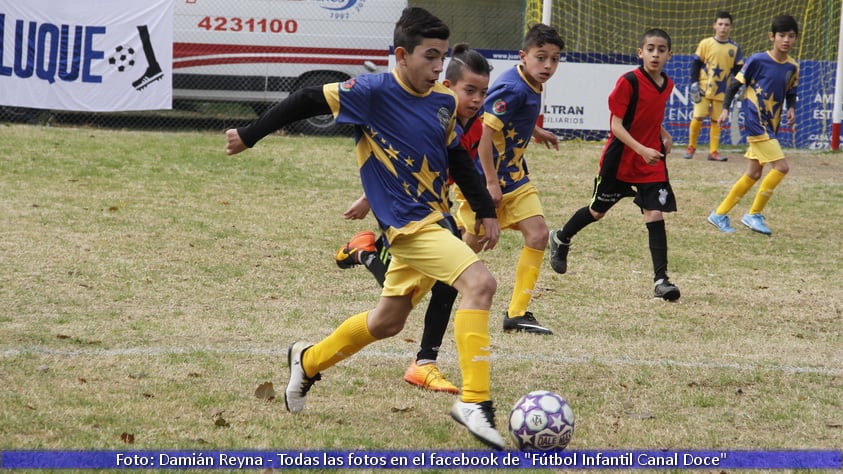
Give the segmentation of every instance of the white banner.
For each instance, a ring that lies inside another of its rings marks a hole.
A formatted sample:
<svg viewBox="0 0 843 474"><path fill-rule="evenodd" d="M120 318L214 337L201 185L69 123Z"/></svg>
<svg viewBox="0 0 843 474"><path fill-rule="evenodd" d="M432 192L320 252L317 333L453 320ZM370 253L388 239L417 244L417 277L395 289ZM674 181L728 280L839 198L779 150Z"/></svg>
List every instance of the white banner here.
<svg viewBox="0 0 843 474"><path fill-rule="evenodd" d="M630 65L561 62L553 76L544 86L543 119L543 127L549 129L584 130L610 130L610 115L608 107L608 97L620 76L637 66ZM493 67L490 79L491 85L501 72L516 65L520 62L517 52L513 52L504 60L504 53L497 52L488 60Z"/></svg>
<svg viewBox="0 0 843 474"><path fill-rule="evenodd" d="M0 105L62 110L91 111L113 111L170 109L172 105L172 82L173 0L145 0L141 1L109 0L0 0Z"/></svg>

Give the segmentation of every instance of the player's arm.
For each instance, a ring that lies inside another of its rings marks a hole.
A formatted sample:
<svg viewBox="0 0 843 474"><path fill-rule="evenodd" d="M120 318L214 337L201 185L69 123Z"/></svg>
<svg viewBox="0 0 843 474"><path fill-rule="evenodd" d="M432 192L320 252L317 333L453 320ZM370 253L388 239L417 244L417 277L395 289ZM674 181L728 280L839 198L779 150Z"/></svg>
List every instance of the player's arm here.
<svg viewBox="0 0 843 474"><path fill-rule="evenodd" d="M258 119L248 126L235 129L230 129L226 131L227 144L226 151L230 156L253 146L261 139L270 134L293 122L315 116L331 114L332 112L323 93L323 85L303 88L298 90L263 113Z"/></svg>
<svg viewBox="0 0 843 474"><path fill-rule="evenodd" d="M723 104L723 108L720 116L718 121L720 126L724 126L728 120L730 108L735 97L741 87L744 84L738 80L732 80L726 90L724 99Z"/></svg>
<svg viewBox="0 0 843 474"><path fill-rule="evenodd" d="M493 138L494 130L484 123L480 140L478 144L478 156L485 178L487 189L495 206L499 205L502 199L502 193L493 156Z"/></svg>
<svg viewBox="0 0 843 474"><path fill-rule="evenodd" d="M558 151L559 147L559 137L554 133L544 129L538 126L535 126L532 135L536 142L545 144L547 149L553 148Z"/></svg>
<svg viewBox="0 0 843 474"><path fill-rule="evenodd" d="M795 122L795 112L797 100L797 94L795 90L791 90L786 93L786 113L787 125L792 126Z"/></svg>
<svg viewBox="0 0 843 474"><path fill-rule="evenodd" d="M700 73L704 65L703 61L699 57L695 57L691 65L691 84L699 82L700 78Z"/></svg>
<svg viewBox="0 0 843 474"><path fill-rule="evenodd" d="M451 177L457 185L477 217L476 227L482 224L485 231L484 235L480 242L483 244L483 248L487 250L494 248L498 240L500 231L496 216L495 206L490 196L483 178L476 171L473 161L468 153L461 145L449 150L449 172Z"/></svg>
<svg viewBox="0 0 843 474"><path fill-rule="evenodd" d="M612 114L611 121L611 130L614 136L637 154L641 156L648 164L654 165L664 158L662 154L661 150L656 150L645 146L636 140L623 125L623 118Z"/></svg>

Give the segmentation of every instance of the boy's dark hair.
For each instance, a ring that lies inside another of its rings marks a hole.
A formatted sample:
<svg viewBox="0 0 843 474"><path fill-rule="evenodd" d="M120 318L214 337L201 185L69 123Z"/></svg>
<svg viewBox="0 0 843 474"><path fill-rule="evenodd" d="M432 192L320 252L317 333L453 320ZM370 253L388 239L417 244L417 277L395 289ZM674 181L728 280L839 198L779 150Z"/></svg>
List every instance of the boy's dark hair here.
<svg viewBox="0 0 843 474"><path fill-rule="evenodd" d="M420 44L424 39L429 38L445 40L449 39L450 31L447 25L441 20L423 8L415 7L407 7L403 11L401 16L395 26L393 43L395 48L402 47L412 54L415 47Z"/></svg>
<svg viewBox="0 0 843 474"><path fill-rule="evenodd" d="M473 73L484 76L489 76L491 72L492 68L488 61L482 54L475 50L470 48L468 44L464 43L459 43L453 47L451 57L452 58L446 70L446 79L452 82L457 82L462 79L464 70L467 69Z"/></svg>
<svg viewBox="0 0 843 474"><path fill-rule="evenodd" d="M779 33L784 33L792 31L798 35L799 33L797 21L796 22L795 18L789 15L781 15L773 18L771 29L770 31L774 34Z"/></svg>
<svg viewBox="0 0 843 474"><path fill-rule="evenodd" d="M546 44L550 44L558 46L560 50L564 50L564 42L563 40L555 28L541 23L536 23L528 31L523 41L522 50L525 51L533 47L540 47Z"/></svg>
<svg viewBox="0 0 843 474"><path fill-rule="evenodd" d="M659 37L665 39L668 47L668 51L672 51L672 41L670 36L665 30L658 28L650 28L644 32L641 38L641 45L643 46L647 38L654 37Z"/></svg>
<svg viewBox="0 0 843 474"><path fill-rule="evenodd" d="M732 24L734 20L732 16L729 12L725 11L718 11L715 17L715 21L721 19L728 19Z"/></svg>

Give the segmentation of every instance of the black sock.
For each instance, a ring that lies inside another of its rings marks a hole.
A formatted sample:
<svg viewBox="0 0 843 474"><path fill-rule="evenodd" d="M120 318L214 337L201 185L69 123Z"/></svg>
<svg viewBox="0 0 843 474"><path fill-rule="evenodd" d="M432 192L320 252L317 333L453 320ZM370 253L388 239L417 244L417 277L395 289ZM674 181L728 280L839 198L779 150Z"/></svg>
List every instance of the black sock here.
<svg viewBox="0 0 843 474"><path fill-rule="evenodd" d="M586 206L576 211L563 227L556 232L557 239L564 244L570 243L570 241L577 233L588 225L596 221L589 208Z"/></svg>
<svg viewBox="0 0 843 474"><path fill-rule="evenodd" d="M385 237L382 233L375 242L376 252L360 252L359 257L360 263L364 265L372 274L380 286L384 287L385 276L391 259L391 255L385 247Z"/></svg>
<svg viewBox="0 0 843 474"><path fill-rule="evenodd" d="M649 240L649 246L653 264L654 274L654 282L663 279L667 279L667 268L668 264L667 251L668 251L665 224L663 220L651 222L645 224L648 230Z"/></svg>
<svg viewBox="0 0 843 474"><path fill-rule="evenodd" d="M425 316L423 333L420 345L420 349L417 355L417 360L436 360L440 346L441 346L453 306L458 294L457 290L449 285L437 281L432 288L431 295Z"/></svg>

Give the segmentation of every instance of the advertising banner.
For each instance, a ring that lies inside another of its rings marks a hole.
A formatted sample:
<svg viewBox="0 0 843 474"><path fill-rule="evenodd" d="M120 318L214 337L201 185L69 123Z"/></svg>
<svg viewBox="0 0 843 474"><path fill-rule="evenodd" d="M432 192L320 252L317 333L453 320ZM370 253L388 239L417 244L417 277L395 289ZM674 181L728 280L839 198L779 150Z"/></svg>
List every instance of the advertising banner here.
<svg viewBox="0 0 843 474"><path fill-rule="evenodd" d="M113 111L171 109L172 97L173 0L149 0L141 3L122 0L32 0L22 1L0 0L0 104L14 106L59 110L88 111Z"/></svg>

